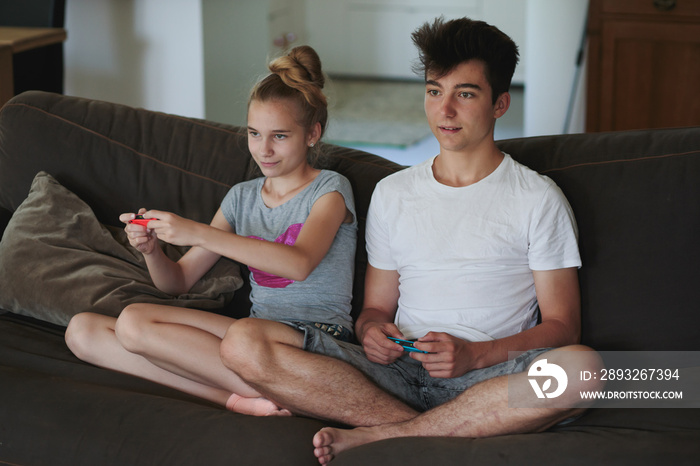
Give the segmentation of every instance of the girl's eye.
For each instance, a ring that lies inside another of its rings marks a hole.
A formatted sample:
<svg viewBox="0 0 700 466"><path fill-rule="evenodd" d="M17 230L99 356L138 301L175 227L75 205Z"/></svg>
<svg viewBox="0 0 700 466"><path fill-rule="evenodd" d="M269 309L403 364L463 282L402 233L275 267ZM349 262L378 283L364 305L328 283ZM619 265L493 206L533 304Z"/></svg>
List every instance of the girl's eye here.
<svg viewBox="0 0 700 466"><path fill-rule="evenodd" d="M250 131L248 132L249 136L254 137L260 136L259 135L259 133L255 131Z"/></svg>
<svg viewBox="0 0 700 466"><path fill-rule="evenodd" d="M287 135L283 134L276 134L275 137L276 139L281 140L286 139L287 137Z"/></svg>

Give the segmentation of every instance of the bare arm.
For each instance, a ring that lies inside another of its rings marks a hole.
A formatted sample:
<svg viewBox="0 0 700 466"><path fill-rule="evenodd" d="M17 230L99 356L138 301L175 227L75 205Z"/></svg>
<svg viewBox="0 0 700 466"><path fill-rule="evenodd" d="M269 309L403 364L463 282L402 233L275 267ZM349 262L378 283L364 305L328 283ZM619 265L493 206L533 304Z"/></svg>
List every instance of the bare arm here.
<svg viewBox="0 0 700 466"><path fill-rule="evenodd" d="M219 259L219 255L198 247L192 247L180 260L176 262L167 257L157 243L157 235L151 230L152 226L149 221L148 229L142 226L128 224L129 220L133 218L133 214L123 214L119 219L128 225L125 228L130 240L131 244L144 254L148 269L155 286L160 290L172 295L179 295L187 292ZM215 216L210 227L225 231L232 232L232 228L223 217ZM140 213L146 213L145 209L141 209Z"/></svg>
<svg viewBox="0 0 700 466"><path fill-rule="evenodd" d="M541 324L515 335L497 340L482 342L468 342L444 333L432 332L420 339L416 347L434 354L412 354L411 357L420 360L433 377L456 377L474 369L486 367L508 360L508 351L520 351L544 347L558 347L578 343L580 336L580 294L576 267L549 271L534 271L533 276L542 320Z"/></svg>
<svg viewBox="0 0 700 466"><path fill-rule="evenodd" d="M377 269L368 264L365 281L365 293L363 309L356 323L356 332L359 340L362 344L369 359L374 362L385 364L392 362L402 354L401 347L387 339L387 336L399 337L403 336L394 323L394 318L398 307L399 289L399 275L397 271Z"/></svg>
<svg viewBox="0 0 700 466"><path fill-rule="evenodd" d="M342 195L336 192L331 192L318 199L312 208L296 241L292 246L244 237L234 233L220 210L216 214L210 226L181 218L171 213L153 210L146 212L144 216L158 218L149 223L149 228L153 229L159 238L171 244L194 246L180 261L181 265L187 272L196 271L196 273L185 273L184 285L195 283L191 280L204 269L196 264L200 261L212 257L224 256L272 274L302 282L319 264L330 248L341 224L348 219L348 212Z"/></svg>

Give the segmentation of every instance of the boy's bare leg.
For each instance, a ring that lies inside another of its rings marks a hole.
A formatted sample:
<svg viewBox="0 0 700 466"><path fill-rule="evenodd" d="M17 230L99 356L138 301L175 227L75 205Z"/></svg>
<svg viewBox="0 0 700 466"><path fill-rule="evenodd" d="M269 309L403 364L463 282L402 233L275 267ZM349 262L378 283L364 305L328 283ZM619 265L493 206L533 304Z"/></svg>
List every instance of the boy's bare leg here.
<svg viewBox="0 0 700 466"><path fill-rule="evenodd" d="M221 345L222 359L225 365L233 370L255 389L277 404L297 414L336 421L355 426L367 426L405 421L416 416L417 412L378 387L352 366L342 361L329 357L308 352L303 350L303 334L285 324L257 319L241 319L231 326Z"/></svg>
<svg viewBox="0 0 700 466"><path fill-rule="evenodd" d="M509 391L510 383L524 390L530 390L527 371L510 376L503 376L488 380L475 385L456 398L408 421L371 427L360 427L350 430L331 428L324 428L315 435L313 440L314 452L321 464L326 464L342 451L368 443L390 438L432 436L443 436L477 438L509 434L542 431L562 421L583 411L583 407L567 409L544 407L522 408L509 407L508 397L515 395ZM591 351L591 357L584 362L598 368L599 360L596 354ZM588 351L583 347L569 347L569 351ZM577 389L571 393L578 393Z"/></svg>

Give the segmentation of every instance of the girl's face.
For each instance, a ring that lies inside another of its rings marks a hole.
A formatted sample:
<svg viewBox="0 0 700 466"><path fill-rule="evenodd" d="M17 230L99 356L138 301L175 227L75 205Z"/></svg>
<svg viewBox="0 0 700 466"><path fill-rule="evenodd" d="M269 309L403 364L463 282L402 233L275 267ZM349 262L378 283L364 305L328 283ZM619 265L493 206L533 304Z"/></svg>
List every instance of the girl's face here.
<svg viewBox="0 0 700 466"><path fill-rule="evenodd" d="M294 101L282 99L277 99L266 101L252 100L248 110L248 147L254 159L266 177L277 177L293 174L300 170L304 170L308 165L306 156L310 144L319 140L315 130L308 131L297 123L296 115L300 111Z"/></svg>

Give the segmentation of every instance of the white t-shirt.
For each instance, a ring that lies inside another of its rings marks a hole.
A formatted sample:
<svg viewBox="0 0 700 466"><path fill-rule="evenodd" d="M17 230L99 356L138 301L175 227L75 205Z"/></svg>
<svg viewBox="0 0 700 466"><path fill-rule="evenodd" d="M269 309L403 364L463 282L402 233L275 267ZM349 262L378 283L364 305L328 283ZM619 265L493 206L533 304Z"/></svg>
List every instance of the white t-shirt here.
<svg viewBox="0 0 700 466"><path fill-rule="evenodd" d="M575 220L571 209L563 194L553 181L520 164L506 154L504 159L493 173L473 185L457 188L441 184L434 177L432 170L433 159L394 174L379 182L373 194L367 220L366 240L369 262L374 268L399 271L400 277L400 295L395 323L407 338L419 338L430 331L444 332L471 341L484 341L513 335L534 326L537 320L537 305L532 270L549 270L581 266Z"/></svg>

